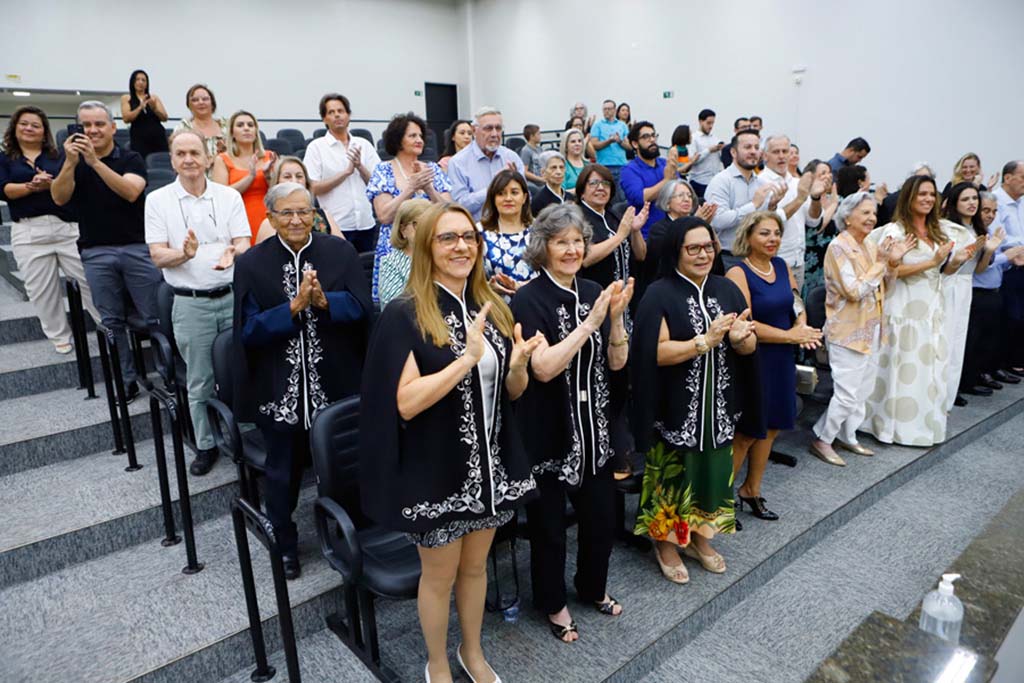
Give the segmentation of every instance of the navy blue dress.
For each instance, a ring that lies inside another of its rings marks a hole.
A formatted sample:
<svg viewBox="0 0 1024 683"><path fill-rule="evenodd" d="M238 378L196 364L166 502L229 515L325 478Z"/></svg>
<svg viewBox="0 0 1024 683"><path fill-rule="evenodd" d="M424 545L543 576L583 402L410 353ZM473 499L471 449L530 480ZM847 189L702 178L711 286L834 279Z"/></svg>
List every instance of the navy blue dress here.
<svg viewBox="0 0 1024 683"><path fill-rule="evenodd" d="M796 415L796 376L795 345L764 343L759 341L757 347L758 364L760 369L764 428L785 430L794 428ZM794 298L790 285L789 273L785 261L780 258L771 258L775 273L775 281L770 283L760 277L744 261L739 264L745 274L751 301L751 317L755 321L781 329L787 330L792 327ZM747 436L761 436L756 433Z"/></svg>

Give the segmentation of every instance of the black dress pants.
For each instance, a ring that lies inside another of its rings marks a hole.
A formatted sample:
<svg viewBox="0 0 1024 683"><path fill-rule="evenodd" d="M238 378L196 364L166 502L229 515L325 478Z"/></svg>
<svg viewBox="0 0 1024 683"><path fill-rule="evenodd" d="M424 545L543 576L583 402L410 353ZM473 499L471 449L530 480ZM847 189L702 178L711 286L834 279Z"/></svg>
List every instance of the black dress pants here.
<svg viewBox="0 0 1024 683"><path fill-rule="evenodd" d="M565 496L569 497L578 518L577 570L574 583L578 597L584 602L599 602L605 597L609 561L614 538L614 484L611 467L605 466L596 476L587 471L579 488L573 491L551 473L536 476L540 496L527 506L527 516L531 547L531 574L534 605L545 614L557 614L567 603L565 579L566 541L565 518Z"/></svg>
<svg viewBox="0 0 1024 683"><path fill-rule="evenodd" d="M960 381L960 392L967 391L980 384L980 374L991 373L1000 368L1005 360L1006 332L1003 314L1003 305L1001 293L998 289L973 288L963 368Z"/></svg>
<svg viewBox="0 0 1024 683"><path fill-rule="evenodd" d="M267 452L264 497L268 517L273 525L280 548L285 555L297 553L297 528L291 517L297 505L304 465L309 461L309 432L303 428L283 430L261 427Z"/></svg>

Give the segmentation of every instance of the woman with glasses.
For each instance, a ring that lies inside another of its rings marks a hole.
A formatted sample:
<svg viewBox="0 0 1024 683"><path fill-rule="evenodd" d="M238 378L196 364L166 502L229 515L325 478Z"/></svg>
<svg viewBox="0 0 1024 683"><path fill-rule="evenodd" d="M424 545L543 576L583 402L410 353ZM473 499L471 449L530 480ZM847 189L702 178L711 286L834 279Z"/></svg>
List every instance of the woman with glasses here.
<svg viewBox="0 0 1024 683"><path fill-rule="evenodd" d="M633 384L645 388L633 394L633 432L638 451L645 452L646 464L635 533L650 538L657 546L656 559L666 580L686 584L690 577L676 549L699 562L707 572L725 573L725 559L710 546L716 534L735 532L732 480L732 445L738 413L758 407L749 383L749 355L754 353L757 343L750 311L741 291L728 279L711 273L717 246L712 227L703 219L688 217L673 221L667 232L657 281L650 285L638 308L631 355Z"/></svg>
<svg viewBox="0 0 1024 683"><path fill-rule="evenodd" d="M182 130L195 130L202 134L206 144L207 152L212 164L217 155L227 150L228 124L227 120L223 118L214 118L217 106L215 96L208 86L201 84L194 84L186 93L186 105L192 115L187 118L183 118L175 128L175 132Z"/></svg>
<svg viewBox="0 0 1024 683"><path fill-rule="evenodd" d="M614 191L614 180L611 172L604 165L594 164L585 167L577 179L576 194L584 215L593 230L592 246L583 263L584 267L580 275L605 287L618 280L625 281L629 279L632 258L643 262L647 248L641 230L649 215L649 203L638 214L633 207L628 207L621 217L613 212L609 204Z"/></svg>
<svg viewBox="0 0 1024 683"><path fill-rule="evenodd" d="M228 151L217 155L211 175L212 181L235 188L242 196L252 232L252 243L255 244L260 227L267 214L263 200L268 188L267 178L276 159L276 153L263 148L257 120L250 112L240 110L231 116L228 127Z"/></svg>
<svg viewBox="0 0 1024 683"><path fill-rule="evenodd" d="M422 567L417 606L428 654L426 680L451 680L447 643L451 593L454 586L463 641L456 649L458 662L472 680L497 681L481 649L481 632L487 587L486 561L496 528L508 522L536 488L510 405L527 389L529 357L542 341L539 335L525 341L508 308L485 280L480 236L469 211L451 203L431 207L417 222L409 283L404 293L384 309L371 340L363 383L360 433L362 448L360 472L362 490L375 493L362 499L365 512L381 526L406 533L418 548Z"/></svg>
<svg viewBox="0 0 1024 683"><path fill-rule="evenodd" d="M7 202L14 223L11 232L11 247L25 284L26 292L36 311L44 333L60 355L72 352L71 331L63 302L63 286L60 279L60 272L75 279L81 288L83 303L95 320L101 319L94 306L77 245L79 230L76 216L69 206L57 206L50 195L50 185L61 169L64 159L54 142L47 115L36 106L17 107L4 134L0 164L0 198Z"/></svg>

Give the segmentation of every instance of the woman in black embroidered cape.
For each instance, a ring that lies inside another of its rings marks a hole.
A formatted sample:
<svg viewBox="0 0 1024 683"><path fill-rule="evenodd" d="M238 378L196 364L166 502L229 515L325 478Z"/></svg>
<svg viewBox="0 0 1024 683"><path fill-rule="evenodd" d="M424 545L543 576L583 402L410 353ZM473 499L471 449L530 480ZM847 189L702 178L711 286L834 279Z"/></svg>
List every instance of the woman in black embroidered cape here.
<svg viewBox="0 0 1024 683"><path fill-rule="evenodd" d="M486 559L496 528L512 519L515 508L524 503L536 489L509 403L520 396L528 384L527 363L540 338L524 341L507 306L488 285L484 276L480 235L468 211L454 203L433 207L420 218L413 246L412 270L405 292L386 307L377 324L368 354L362 392L361 425L362 454L360 472L364 512L384 526L406 532L417 545L423 567L417 604L428 651L427 678L450 675L446 646L451 587L454 583L463 642L456 651L461 665L475 680L488 680L494 676L482 653L480 635L486 591Z"/></svg>
<svg viewBox="0 0 1024 683"><path fill-rule="evenodd" d="M703 219L688 217L673 221L666 235L659 280L651 284L639 306L631 353L634 385L645 388L633 396L633 428L637 449L646 453L646 469L635 533L648 536L658 543L659 560L669 568L681 565L673 544L714 573L725 572L725 561L708 542L717 534L735 531L732 484L732 441L741 409L740 401L756 393L745 389L749 364L744 357L754 353L756 344L749 310L739 289L727 279L711 273L715 252L714 232Z"/></svg>
<svg viewBox="0 0 1024 683"><path fill-rule="evenodd" d="M330 403L358 392L371 303L369 289L354 247L343 240L312 232L314 212L310 190L296 183L280 183L264 196L271 222L277 234L245 252L235 263L234 361L236 419L259 424L267 449L265 505L285 558L286 574L291 578L298 577L297 534L291 515L297 504L303 464L308 459L309 427L316 411Z"/></svg>
<svg viewBox="0 0 1024 683"><path fill-rule="evenodd" d="M534 223L524 257L540 275L519 289L512 302L513 313L528 337L538 332L545 338L531 359L531 382L516 410L541 496L527 506L531 545L531 574L535 606L546 614L556 637L570 643L579 637L567 606L565 582L565 500L567 493L579 519L577 570L574 582L580 599L594 603L600 611L613 617L621 613L621 606L605 592L614 533L614 483L608 461L612 453L609 430L613 374L625 392L625 367L628 356L628 340L623 317L634 287L617 281L606 288L577 276L593 233L578 207L567 203L546 208Z"/></svg>

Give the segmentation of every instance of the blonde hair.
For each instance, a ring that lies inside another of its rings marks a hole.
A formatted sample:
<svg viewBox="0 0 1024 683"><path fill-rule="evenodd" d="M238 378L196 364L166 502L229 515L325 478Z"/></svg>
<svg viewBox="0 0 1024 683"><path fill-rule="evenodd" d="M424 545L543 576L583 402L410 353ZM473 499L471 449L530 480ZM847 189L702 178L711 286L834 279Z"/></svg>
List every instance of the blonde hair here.
<svg viewBox="0 0 1024 683"><path fill-rule="evenodd" d="M781 218L777 213L769 211L756 211L746 216L738 228L732 248L732 252L734 256L745 257L749 255L751 250L749 236L759 223L764 220L772 220L779 228L781 234L784 230L784 224Z"/></svg>
<svg viewBox="0 0 1024 683"><path fill-rule="evenodd" d="M965 161L969 159L972 159L978 163L980 173L981 164L980 159L977 154L970 152L963 155L956 163L953 170L951 182L951 186L952 186L964 181L962 174L962 166Z"/></svg>
<svg viewBox="0 0 1024 683"><path fill-rule="evenodd" d="M401 204L392 223L390 239L390 244L394 249L402 251L408 248L409 243L402 233L401 228L412 222L417 222L431 205L430 201L422 198L416 198L407 200Z"/></svg>
<svg viewBox="0 0 1024 683"><path fill-rule="evenodd" d="M255 129L254 152L261 157L265 154L265 151L260 134L258 121L252 113L244 110L239 110L232 114L229 120L227 134L228 149L232 155L237 157L239 153L238 147L233 134L233 129L237 118L241 116L249 116L253 121Z"/></svg>
<svg viewBox="0 0 1024 683"><path fill-rule="evenodd" d="M286 155L278 158L277 162L274 166L271 174L269 186L278 185L281 171L285 164L291 163L296 164L301 168L305 182L306 188L311 190L311 183L308 172L304 163L299 157L291 155Z"/></svg>
<svg viewBox="0 0 1024 683"><path fill-rule="evenodd" d="M456 213L465 217L467 228L476 229L472 216L463 206L451 202L432 206L421 216L414 239L411 271L404 294L413 298L417 325L425 340L430 339L438 348L451 344L449 330L442 316L438 301L433 258L434 231L441 217L448 213ZM477 255L467 282L472 298L478 306L491 302L490 320L504 336L511 339L513 335L514 321L511 311L502 299L489 286L484 274L482 238L477 240Z"/></svg>

